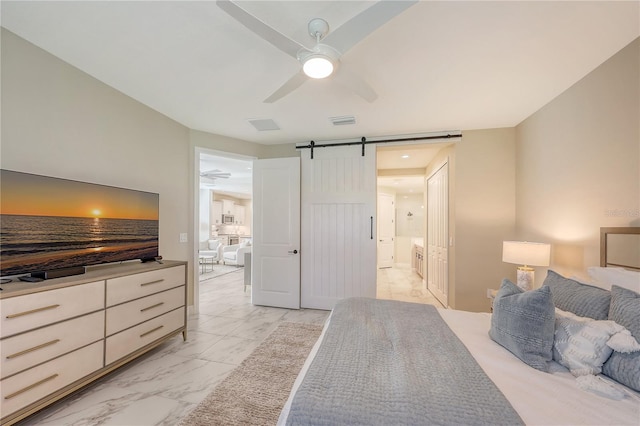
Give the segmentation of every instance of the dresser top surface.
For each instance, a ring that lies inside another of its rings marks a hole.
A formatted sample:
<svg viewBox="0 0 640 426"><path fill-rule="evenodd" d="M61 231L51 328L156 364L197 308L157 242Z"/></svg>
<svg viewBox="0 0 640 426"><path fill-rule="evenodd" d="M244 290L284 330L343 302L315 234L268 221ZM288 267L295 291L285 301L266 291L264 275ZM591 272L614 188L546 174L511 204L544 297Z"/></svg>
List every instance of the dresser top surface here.
<svg viewBox="0 0 640 426"><path fill-rule="evenodd" d="M16 279L9 283L1 284L0 299L24 295L82 284L125 276L184 265L188 265L186 261L181 261L163 260L162 263L154 262L143 263L139 262L130 262L114 265L100 265L87 268L84 274L45 280L38 282L23 282Z"/></svg>

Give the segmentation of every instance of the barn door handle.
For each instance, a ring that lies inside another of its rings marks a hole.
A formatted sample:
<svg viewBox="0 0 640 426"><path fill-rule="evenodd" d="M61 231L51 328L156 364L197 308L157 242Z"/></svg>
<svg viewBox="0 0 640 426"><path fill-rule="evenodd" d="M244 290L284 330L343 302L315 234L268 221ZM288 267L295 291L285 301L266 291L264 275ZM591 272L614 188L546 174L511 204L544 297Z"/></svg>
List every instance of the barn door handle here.
<svg viewBox="0 0 640 426"><path fill-rule="evenodd" d="M373 240L373 216L371 216L370 219L370 239Z"/></svg>

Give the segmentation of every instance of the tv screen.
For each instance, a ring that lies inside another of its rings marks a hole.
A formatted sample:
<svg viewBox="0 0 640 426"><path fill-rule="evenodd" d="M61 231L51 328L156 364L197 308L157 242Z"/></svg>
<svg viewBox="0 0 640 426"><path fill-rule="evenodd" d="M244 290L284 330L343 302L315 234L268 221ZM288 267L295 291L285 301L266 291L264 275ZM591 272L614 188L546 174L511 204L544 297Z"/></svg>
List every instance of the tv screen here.
<svg viewBox="0 0 640 426"><path fill-rule="evenodd" d="M159 194L5 170L0 170L0 276L4 277L138 259L149 259L159 255Z"/></svg>

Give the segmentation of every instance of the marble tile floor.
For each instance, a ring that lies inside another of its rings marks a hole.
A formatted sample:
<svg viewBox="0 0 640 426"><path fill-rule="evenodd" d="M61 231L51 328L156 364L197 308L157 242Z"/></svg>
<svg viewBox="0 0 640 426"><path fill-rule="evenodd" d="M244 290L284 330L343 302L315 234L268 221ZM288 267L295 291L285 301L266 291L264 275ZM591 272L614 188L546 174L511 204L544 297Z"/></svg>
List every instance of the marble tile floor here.
<svg viewBox="0 0 640 426"><path fill-rule="evenodd" d="M95 426L175 425L203 399L237 366L283 321L323 324L329 315L328 311L306 309L292 310L250 305L250 290L243 291L243 269L200 282L200 313L188 317L188 340L184 343L180 335L120 369L104 377L93 384L22 421L19 425ZM398 265L392 268L378 270L378 298L434 304L442 307L433 296L421 287L421 280L408 266Z"/></svg>
<svg viewBox="0 0 640 426"><path fill-rule="evenodd" d="M443 306L424 286L422 279L408 264L396 264L390 268L377 269L377 298L381 299L396 300L434 305L439 308L443 308Z"/></svg>

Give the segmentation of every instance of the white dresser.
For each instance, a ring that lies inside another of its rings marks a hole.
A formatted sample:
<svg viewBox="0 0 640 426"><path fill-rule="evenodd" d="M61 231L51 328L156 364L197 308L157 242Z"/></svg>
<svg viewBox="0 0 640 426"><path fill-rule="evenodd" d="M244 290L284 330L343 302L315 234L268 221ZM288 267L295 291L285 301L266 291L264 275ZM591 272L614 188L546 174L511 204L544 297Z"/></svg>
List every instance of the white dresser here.
<svg viewBox="0 0 640 426"><path fill-rule="evenodd" d="M0 350L2 358L0 368L0 424L7 425L15 423L139 356L180 333L186 338L186 262L166 261L162 263L129 263L116 266L97 267L82 275L44 281L39 283L12 283L3 285L0 294Z"/></svg>

